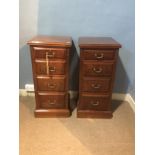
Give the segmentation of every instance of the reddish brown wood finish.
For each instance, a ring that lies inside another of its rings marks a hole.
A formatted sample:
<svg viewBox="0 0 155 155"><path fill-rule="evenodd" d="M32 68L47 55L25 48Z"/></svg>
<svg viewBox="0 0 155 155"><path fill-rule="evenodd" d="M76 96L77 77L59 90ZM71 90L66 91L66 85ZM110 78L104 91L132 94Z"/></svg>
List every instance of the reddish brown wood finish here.
<svg viewBox="0 0 155 155"><path fill-rule="evenodd" d="M35 92L36 107L34 113L36 118L37 117L69 117L70 115L69 102L69 96L68 91L69 87L68 83L69 77L69 62L72 43L71 37L45 36L37 36L27 42L30 46L31 56L32 65L33 77Z"/></svg>
<svg viewBox="0 0 155 155"><path fill-rule="evenodd" d="M79 44L80 48L97 48L108 49L106 48L113 49L117 49L121 47L121 45L116 41L112 38L110 37L83 37L79 38Z"/></svg>
<svg viewBox="0 0 155 155"><path fill-rule="evenodd" d="M37 58L40 59L46 59L46 54L48 54L48 59L50 60L51 59L55 59L53 60L58 59L65 59L66 57L66 49L64 48L49 48L45 47L47 48L43 47L34 47L35 55L36 60Z"/></svg>
<svg viewBox="0 0 155 155"><path fill-rule="evenodd" d="M82 110L95 110L102 111L107 109L109 102L109 96L107 95L102 95L86 94L84 93L80 96L82 96L81 99L81 104L79 104L79 108Z"/></svg>
<svg viewBox="0 0 155 155"><path fill-rule="evenodd" d="M84 59L87 60L113 60L115 55L115 54L114 50L85 50L84 55Z"/></svg>
<svg viewBox="0 0 155 155"><path fill-rule="evenodd" d="M39 77L38 75L37 80L37 85L39 90L42 91L56 91L61 92L65 91L66 87L66 80L65 76L59 77Z"/></svg>
<svg viewBox="0 0 155 155"><path fill-rule="evenodd" d="M63 93L50 93L46 92L48 93L38 93L38 97L40 102L40 108L49 109L61 109L65 108L65 95L67 94Z"/></svg>
<svg viewBox="0 0 155 155"><path fill-rule="evenodd" d="M49 71L49 75L65 75L66 69L66 61L53 61L55 60L51 61L52 60L48 61L48 66L47 68L47 63L46 59L44 60L35 60L36 70L36 74L39 75L47 75L47 70Z"/></svg>
<svg viewBox="0 0 155 155"><path fill-rule="evenodd" d="M83 92L95 92L93 93L98 92L99 94L99 92L103 93L101 92L108 92L110 91L111 79L112 78L104 78L100 79L102 78L98 78L92 77L94 78L90 77L92 78L83 78L83 84L82 82Z"/></svg>
<svg viewBox="0 0 155 155"><path fill-rule="evenodd" d="M39 35L32 38L32 39L28 41L28 44L31 45L38 45L36 46L40 45L44 47L44 46L48 46L52 48L53 47L60 47L58 48L63 47L69 47L69 49L72 45L71 37L65 36L51 36L43 35Z"/></svg>
<svg viewBox="0 0 155 155"><path fill-rule="evenodd" d="M88 77L92 76L95 77L93 76L97 77L102 76L102 77L104 76L108 76L110 77L112 75L113 71L113 62L108 63L104 63L97 61L99 62L93 62L93 64L90 60L90 62L86 61L83 61L84 73L84 75Z"/></svg>
<svg viewBox="0 0 155 155"><path fill-rule="evenodd" d="M108 37L81 37L80 39L79 37L80 57L80 74L79 79L80 77L79 84L79 101L77 109L77 117L82 118L111 118L112 116L111 105L111 100L112 92L114 81L116 67L116 63L118 55L118 51L121 46L120 44L113 39Z"/></svg>

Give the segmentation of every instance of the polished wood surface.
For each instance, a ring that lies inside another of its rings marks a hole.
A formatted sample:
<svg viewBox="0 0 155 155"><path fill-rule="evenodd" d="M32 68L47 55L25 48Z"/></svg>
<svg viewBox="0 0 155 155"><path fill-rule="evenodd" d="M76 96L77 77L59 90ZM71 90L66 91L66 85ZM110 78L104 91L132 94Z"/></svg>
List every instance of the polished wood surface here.
<svg viewBox="0 0 155 155"><path fill-rule="evenodd" d="M54 94L56 93L38 93L38 97L40 102L40 108L43 108L48 109L48 108L52 109L50 108L55 109L59 108L61 109L65 108L65 93L59 94L61 93Z"/></svg>
<svg viewBox="0 0 155 155"><path fill-rule="evenodd" d="M113 117L112 112L113 111L104 110L106 111L92 110L78 110L77 117L80 118L96 118L94 119L99 118L112 118Z"/></svg>
<svg viewBox="0 0 155 155"><path fill-rule="evenodd" d="M113 63L111 62L106 63L104 62L95 62L91 63L93 62L88 62L84 61L82 65L83 65L84 71L84 75L87 76L93 76L97 77L102 76L100 77L105 76L111 76L113 72Z"/></svg>
<svg viewBox="0 0 155 155"><path fill-rule="evenodd" d="M81 99L81 104L79 104L79 109L82 110L96 110L100 111L107 110L109 102L109 97L108 95L102 96L104 95L99 95L89 94L83 93Z"/></svg>
<svg viewBox="0 0 155 155"><path fill-rule="evenodd" d="M113 60L115 55L115 54L114 50L85 50L85 52L83 54L84 59L87 60Z"/></svg>
<svg viewBox="0 0 155 155"><path fill-rule="evenodd" d="M80 48L90 47L94 47L99 48L99 47L106 48L112 48L110 49L115 48L121 48L121 45L116 41L112 38L110 37L82 37L80 38L79 39L79 44Z"/></svg>
<svg viewBox="0 0 155 155"><path fill-rule="evenodd" d="M51 36L43 35L39 35L34 37L26 43L30 44L28 45L38 45L47 46L56 47L54 46L63 47L71 47L72 43L72 41L71 37L65 36Z"/></svg>
<svg viewBox="0 0 155 155"><path fill-rule="evenodd" d="M47 61L45 60L37 60L35 61L36 69L36 74L41 75L47 75L49 71L49 75L64 75L66 71L66 61L48 61L48 67L47 65Z"/></svg>
<svg viewBox="0 0 155 155"><path fill-rule="evenodd" d="M65 109L47 109L43 108L41 109L36 109L35 112L35 117L40 118L54 117L55 119L55 117L57 118L61 117L59 118L64 117L69 117L71 114L69 110Z"/></svg>
<svg viewBox="0 0 155 155"><path fill-rule="evenodd" d="M35 58L38 59L46 59L46 55L49 60L54 59L52 60L57 59L65 59L66 57L66 49L64 48L49 48L45 47L47 48L43 47L33 47L35 54Z"/></svg>
<svg viewBox="0 0 155 155"><path fill-rule="evenodd" d="M83 78L83 80L82 87L84 92L102 92L100 93L105 92L109 92L110 88L111 80L111 78L101 78L103 79L99 78L94 78L96 77L90 78L91 77L87 78Z"/></svg>
<svg viewBox="0 0 155 155"><path fill-rule="evenodd" d="M115 75L116 65L118 55L118 51L121 46L118 42L111 38L103 37L81 37L80 39L79 37L80 56L80 60L79 93L79 100L77 108L77 117L82 118L112 118L111 101L112 92L113 88Z"/></svg>
<svg viewBox="0 0 155 155"><path fill-rule="evenodd" d="M68 92L69 86L69 69L70 55L72 43L71 37L46 36L37 36L27 42L30 46L31 55L32 67L33 77L35 92L36 107L34 113L36 118L37 117L67 117L70 115L69 100L69 96Z"/></svg>
<svg viewBox="0 0 155 155"><path fill-rule="evenodd" d="M37 85L39 90L44 91L58 91L62 92L60 91L65 91L66 87L66 80L65 76L61 76L63 77L37 77Z"/></svg>

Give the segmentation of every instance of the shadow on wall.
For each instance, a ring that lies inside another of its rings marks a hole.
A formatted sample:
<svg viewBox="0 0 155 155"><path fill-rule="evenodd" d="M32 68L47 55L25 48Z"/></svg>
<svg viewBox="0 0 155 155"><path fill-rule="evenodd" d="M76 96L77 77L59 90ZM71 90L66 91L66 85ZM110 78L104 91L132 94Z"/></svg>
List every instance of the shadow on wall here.
<svg viewBox="0 0 155 155"><path fill-rule="evenodd" d="M70 84L69 89L75 91L79 90L79 56L74 43L72 40L71 56L70 61L70 71L69 69L70 75Z"/></svg>
<svg viewBox="0 0 155 155"><path fill-rule="evenodd" d="M24 85L27 83L33 83L32 74L31 60L30 53L28 45L26 45L22 46L19 50L19 72L20 70L19 75L19 87L20 89L24 89Z"/></svg>
<svg viewBox="0 0 155 155"><path fill-rule="evenodd" d="M120 56L121 54L121 50L122 52L123 54L124 52L127 54L125 54L130 61L131 56L129 50L128 52L125 48L121 48L120 52L119 53L119 54L116 67L116 72L114 85L113 92L116 93L128 93L128 88L130 81L125 69L122 61Z"/></svg>

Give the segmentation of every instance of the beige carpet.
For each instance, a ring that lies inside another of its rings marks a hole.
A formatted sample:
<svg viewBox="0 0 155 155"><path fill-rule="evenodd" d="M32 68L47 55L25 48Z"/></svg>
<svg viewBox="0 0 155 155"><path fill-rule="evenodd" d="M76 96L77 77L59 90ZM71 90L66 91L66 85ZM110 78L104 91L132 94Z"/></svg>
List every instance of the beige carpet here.
<svg viewBox="0 0 155 155"><path fill-rule="evenodd" d="M134 114L128 103L124 102L113 101L113 105L114 115L112 119L76 119L76 109L74 109L72 116L69 118L34 118L33 112L34 106L34 97L20 97L20 155L134 155Z"/></svg>

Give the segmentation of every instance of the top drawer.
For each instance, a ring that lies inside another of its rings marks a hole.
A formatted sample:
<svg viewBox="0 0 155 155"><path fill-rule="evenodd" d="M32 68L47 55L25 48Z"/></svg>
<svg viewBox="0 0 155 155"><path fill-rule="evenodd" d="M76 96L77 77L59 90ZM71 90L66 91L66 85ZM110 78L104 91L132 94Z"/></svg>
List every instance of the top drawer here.
<svg viewBox="0 0 155 155"><path fill-rule="evenodd" d="M82 52L83 56L83 59L88 60L113 60L115 57L115 51L113 50L102 50L98 49L100 50L85 50Z"/></svg>
<svg viewBox="0 0 155 155"><path fill-rule="evenodd" d="M33 47L35 54L35 58L42 59L47 59L45 58L52 59L65 59L66 57L66 49L64 48L53 48L39 47Z"/></svg>

